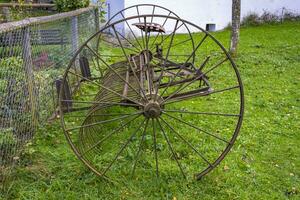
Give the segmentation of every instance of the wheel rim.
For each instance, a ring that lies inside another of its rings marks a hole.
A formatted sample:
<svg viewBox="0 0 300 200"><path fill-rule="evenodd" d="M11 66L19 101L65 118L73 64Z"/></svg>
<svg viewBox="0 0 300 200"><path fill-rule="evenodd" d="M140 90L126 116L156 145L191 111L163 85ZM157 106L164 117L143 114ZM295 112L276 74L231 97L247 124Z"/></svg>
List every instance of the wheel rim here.
<svg viewBox="0 0 300 200"><path fill-rule="evenodd" d="M88 40L78 51L72 60L64 76L63 86L81 78L81 86L74 89L72 95L72 100L60 99L60 108L62 123L66 137L76 155L97 175L105 176L110 172L122 171L123 175L133 175L140 165L143 171L153 167L155 174L159 176L159 169L166 163L170 165L185 177L192 175L199 179L213 169L222 161L233 145L242 124L244 105L243 87L239 73L233 61L222 45L211 35L199 27L187 21L174 17L159 15L138 15L109 24ZM145 28L149 19L160 22L166 18L173 21L169 27L173 30L168 39L162 40L168 36L157 36L161 40L159 48L154 49L146 44L156 40L156 35L128 38L119 34L114 28L118 23L127 22L132 25L134 21L144 20ZM92 78L86 78L76 71L75 65L79 56L86 56L91 62ZM198 31L180 39L175 36L176 28L181 23L187 27L186 33L192 28ZM116 38L113 42L105 40L108 38L103 36L108 29L112 29ZM124 158L123 154L128 156L127 147L133 143L135 155ZM70 101L73 105L72 112L66 112L65 101ZM181 57L172 53L182 49L189 54ZM91 43L99 38L103 46L92 47ZM186 43L191 35L196 45ZM139 43L144 42L139 51L135 52ZM118 42L119 48L109 45ZM155 164L149 162L151 154ZM147 138L151 138L152 143L148 144ZM124 173L130 167L132 172ZM63 97L63 89L59 95ZM106 50L110 55L103 54ZM110 143L103 144L109 139ZM116 144L121 146L115 149ZM159 53L161 48L164 53ZM89 94L86 93L88 87Z"/></svg>

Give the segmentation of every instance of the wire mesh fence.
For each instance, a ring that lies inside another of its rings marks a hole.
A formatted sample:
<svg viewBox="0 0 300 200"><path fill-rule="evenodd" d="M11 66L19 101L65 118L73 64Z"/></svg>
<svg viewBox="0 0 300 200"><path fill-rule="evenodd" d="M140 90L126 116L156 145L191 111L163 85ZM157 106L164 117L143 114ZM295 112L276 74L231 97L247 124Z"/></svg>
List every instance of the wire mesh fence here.
<svg viewBox="0 0 300 200"><path fill-rule="evenodd" d="M51 117L57 111L57 100L59 81L71 58L80 45L99 29L99 23L100 13L98 7L90 7L66 13L37 18L31 18L17 22L13 22L0 25L0 183L4 177L4 170L19 161L19 154L23 147L34 135L37 126Z"/></svg>

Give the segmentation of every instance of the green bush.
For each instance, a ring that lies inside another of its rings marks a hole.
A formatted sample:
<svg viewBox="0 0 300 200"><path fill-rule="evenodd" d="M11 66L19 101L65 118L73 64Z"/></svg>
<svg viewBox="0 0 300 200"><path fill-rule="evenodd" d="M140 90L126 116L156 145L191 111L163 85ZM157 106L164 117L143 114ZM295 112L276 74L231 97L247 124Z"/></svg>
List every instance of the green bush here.
<svg viewBox="0 0 300 200"><path fill-rule="evenodd" d="M260 24L261 24L260 16L258 14L254 13L251 13L249 14L242 19L242 21L241 25L244 26L256 26Z"/></svg>
<svg viewBox="0 0 300 200"><path fill-rule="evenodd" d="M12 127L14 131L15 137L21 140L25 140L32 134L33 130L31 124L31 112L29 112L29 105L28 89L26 83L25 72L23 68L23 59L19 57L8 57L0 60L0 94L1 92L0 101L0 118L3 122L1 125L5 127Z"/></svg>
<svg viewBox="0 0 300 200"><path fill-rule="evenodd" d="M63 12L74 10L81 8L88 7L90 2L89 0L55 0L54 2L58 11Z"/></svg>
<svg viewBox="0 0 300 200"><path fill-rule="evenodd" d="M11 162L15 153L15 149L17 144L17 141L13 133L13 129L11 128L2 129L0 126L0 166L8 164Z"/></svg>

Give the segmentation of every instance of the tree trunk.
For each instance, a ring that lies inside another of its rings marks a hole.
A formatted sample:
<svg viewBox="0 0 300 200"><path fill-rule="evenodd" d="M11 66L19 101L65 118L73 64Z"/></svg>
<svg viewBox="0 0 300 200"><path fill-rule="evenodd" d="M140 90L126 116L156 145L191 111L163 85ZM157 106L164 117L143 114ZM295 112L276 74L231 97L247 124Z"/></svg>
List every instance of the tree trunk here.
<svg viewBox="0 0 300 200"><path fill-rule="evenodd" d="M241 12L241 0L232 0L232 30L231 39L230 52L234 57L237 53L237 51L239 40L240 24Z"/></svg>

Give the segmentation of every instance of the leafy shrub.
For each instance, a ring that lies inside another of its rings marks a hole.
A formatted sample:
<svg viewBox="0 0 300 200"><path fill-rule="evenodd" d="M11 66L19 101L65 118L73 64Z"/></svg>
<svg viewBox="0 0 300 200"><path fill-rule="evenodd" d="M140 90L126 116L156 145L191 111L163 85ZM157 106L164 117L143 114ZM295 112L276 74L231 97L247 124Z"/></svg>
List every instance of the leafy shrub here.
<svg viewBox="0 0 300 200"><path fill-rule="evenodd" d="M9 154L14 154L17 147L12 143L12 138L16 140L20 143L23 143L30 139L34 130L31 124L31 113L29 109L29 105L28 90L26 83L25 72L23 68L23 59L20 57L8 57L0 60L0 90L1 94L0 99L0 140L1 154L1 158L9 161L10 157ZM5 152L3 153L2 149L5 149ZM9 129L10 131L6 131Z"/></svg>
<svg viewBox="0 0 300 200"><path fill-rule="evenodd" d="M264 10L263 14L260 17L260 21L263 23L275 23L280 22L280 17L277 15L268 11Z"/></svg>
<svg viewBox="0 0 300 200"><path fill-rule="evenodd" d="M88 7L90 2L90 0L55 0L54 2L58 11L63 12L74 10L81 8Z"/></svg>
<svg viewBox="0 0 300 200"><path fill-rule="evenodd" d="M261 24L260 18L258 14L254 13L251 13L249 14L243 18L241 25L244 26L256 26L260 24Z"/></svg>
<svg viewBox="0 0 300 200"><path fill-rule="evenodd" d="M17 145L17 141L13 133L13 129L12 128L8 128L6 129L0 128L0 167L2 164L2 166L10 163L11 162L12 162L15 151L16 145Z"/></svg>
<svg viewBox="0 0 300 200"><path fill-rule="evenodd" d="M264 10L263 14L259 16L259 15L255 13L251 13L244 17L241 23L242 26L255 26L263 24L272 24L282 22L283 20L286 21L293 21L300 20L300 15L296 13L294 13L290 11L285 11L283 14L283 16L275 13L272 13L266 10Z"/></svg>
<svg viewBox="0 0 300 200"><path fill-rule="evenodd" d="M297 14L290 11L285 11L283 17L284 20L287 21L293 21L300 20L300 14Z"/></svg>

